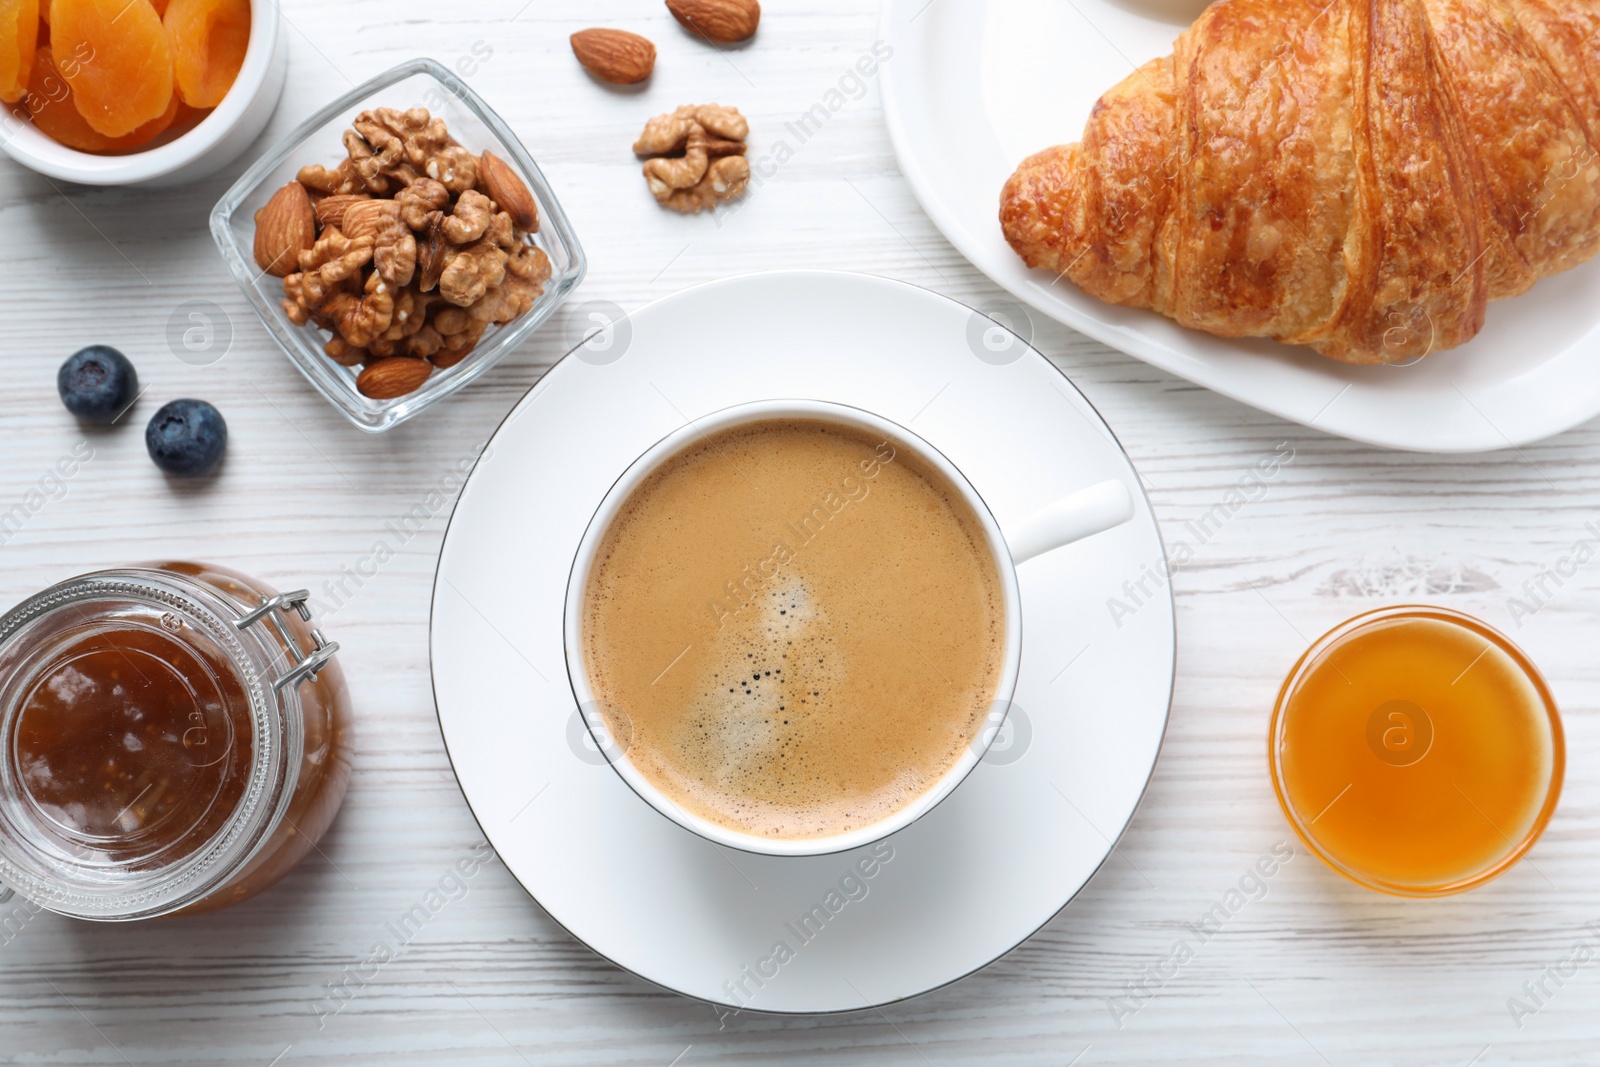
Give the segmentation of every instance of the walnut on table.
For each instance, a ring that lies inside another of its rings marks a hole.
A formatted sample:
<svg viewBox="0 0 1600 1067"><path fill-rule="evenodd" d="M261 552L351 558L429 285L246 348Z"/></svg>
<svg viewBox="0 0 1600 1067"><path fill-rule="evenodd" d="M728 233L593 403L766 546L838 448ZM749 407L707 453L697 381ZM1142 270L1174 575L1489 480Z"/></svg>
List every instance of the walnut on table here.
<svg viewBox="0 0 1600 1067"><path fill-rule="evenodd" d="M684 213L699 212L741 195L747 187L750 175L745 142L749 132L747 120L734 108L718 104L686 105L650 120L633 148L636 155L647 157L642 169L652 195L663 206Z"/></svg>
<svg viewBox="0 0 1600 1067"><path fill-rule="evenodd" d="M424 109L379 108L360 113L342 137L347 157L331 168L316 164L302 168L297 177L310 196L319 233L311 248L298 255L298 270L284 278L284 313L297 325L313 323L331 334L323 349L333 363L353 367L396 356L425 360L441 370L468 357L490 326L506 324L531 310L553 273L549 258L513 220L538 219L531 192L508 165L486 154L480 160L452 139L444 122ZM710 119L720 132L733 128L725 115Z"/></svg>

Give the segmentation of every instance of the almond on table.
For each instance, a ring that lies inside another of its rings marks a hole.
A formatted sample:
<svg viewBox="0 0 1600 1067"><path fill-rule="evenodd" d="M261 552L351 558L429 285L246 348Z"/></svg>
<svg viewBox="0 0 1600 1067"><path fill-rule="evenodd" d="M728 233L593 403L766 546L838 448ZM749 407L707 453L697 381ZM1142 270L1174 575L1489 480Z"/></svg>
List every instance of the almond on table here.
<svg viewBox="0 0 1600 1067"><path fill-rule="evenodd" d="M735 43L746 40L756 33L761 13L759 0L666 0L666 5L677 20L691 33L717 43Z"/></svg>
<svg viewBox="0 0 1600 1067"><path fill-rule="evenodd" d="M639 83L650 77L656 57L655 45L645 37L627 31L605 28L591 28L574 33L570 39L572 50L582 66L597 78L608 83L625 85Z"/></svg>

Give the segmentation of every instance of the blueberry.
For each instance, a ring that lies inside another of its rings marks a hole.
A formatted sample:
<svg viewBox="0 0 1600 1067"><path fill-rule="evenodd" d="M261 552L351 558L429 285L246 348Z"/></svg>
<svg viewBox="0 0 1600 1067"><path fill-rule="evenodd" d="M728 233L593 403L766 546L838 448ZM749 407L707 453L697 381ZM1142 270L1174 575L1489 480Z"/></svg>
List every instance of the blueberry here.
<svg viewBox="0 0 1600 1067"><path fill-rule="evenodd" d="M63 363L58 373L58 392L66 408L79 418L94 422L112 422L132 403L138 392L137 374L132 364L120 351L106 345L92 345L76 352Z"/></svg>
<svg viewBox="0 0 1600 1067"><path fill-rule="evenodd" d="M224 419L212 404L196 399L178 399L168 403L158 410L148 423L145 436L147 449L153 462L166 473L186 477L203 475L212 471L222 459L227 440L227 428Z"/></svg>

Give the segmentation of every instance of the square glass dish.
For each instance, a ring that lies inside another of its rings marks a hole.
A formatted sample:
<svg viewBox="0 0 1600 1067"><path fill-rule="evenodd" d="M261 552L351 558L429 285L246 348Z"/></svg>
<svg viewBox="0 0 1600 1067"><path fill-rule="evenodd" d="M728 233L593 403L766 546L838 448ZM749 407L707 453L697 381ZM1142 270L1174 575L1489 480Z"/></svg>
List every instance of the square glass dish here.
<svg viewBox="0 0 1600 1067"><path fill-rule="evenodd" d="M579 284L586 270L586 259L564 211L532 157L501 118L455 75L433 60L416 59L381 74L316 113L246 171L215 206L210 217L211 232L234 277L270 333L309 382L360 429L381 433L475 380L537 329ZM417 390L393 399L370 399L356 389L357 368L336 364L322 349L330 335L312 322L295 326L283 309L283 280L258 268L253 253L255 213L305 165L318 164L331 168L348 155L341 138L359 112L373 107L424 108L445 121L451 137L476 156L487 149L509 164L532 190L540 222L532 241L548 255L553 273L529 311L504 325L491 324L470 354L455 366L435 369Z"/></svg>

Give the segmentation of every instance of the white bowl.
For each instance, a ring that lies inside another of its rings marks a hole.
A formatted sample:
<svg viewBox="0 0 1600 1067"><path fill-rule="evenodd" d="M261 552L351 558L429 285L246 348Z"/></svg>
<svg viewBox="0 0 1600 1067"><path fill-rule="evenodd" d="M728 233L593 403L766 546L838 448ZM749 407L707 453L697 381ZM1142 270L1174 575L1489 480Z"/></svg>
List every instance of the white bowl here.
<svg viewBox="0 0 1600 1067"><path fill-rule="evenodd" d="M285 83L287 59L277 3L272 0L251 0L251 33L244 62L228 94L199 124L179 137L145 151L119 155L99 155L68 148L47 136L30 123L18 121L8 110L0 109L0 150L28 168L53 178L85 185L108 186L168 186L186 183L209 175L236 159L261 133L276 106Z"/></svg>

